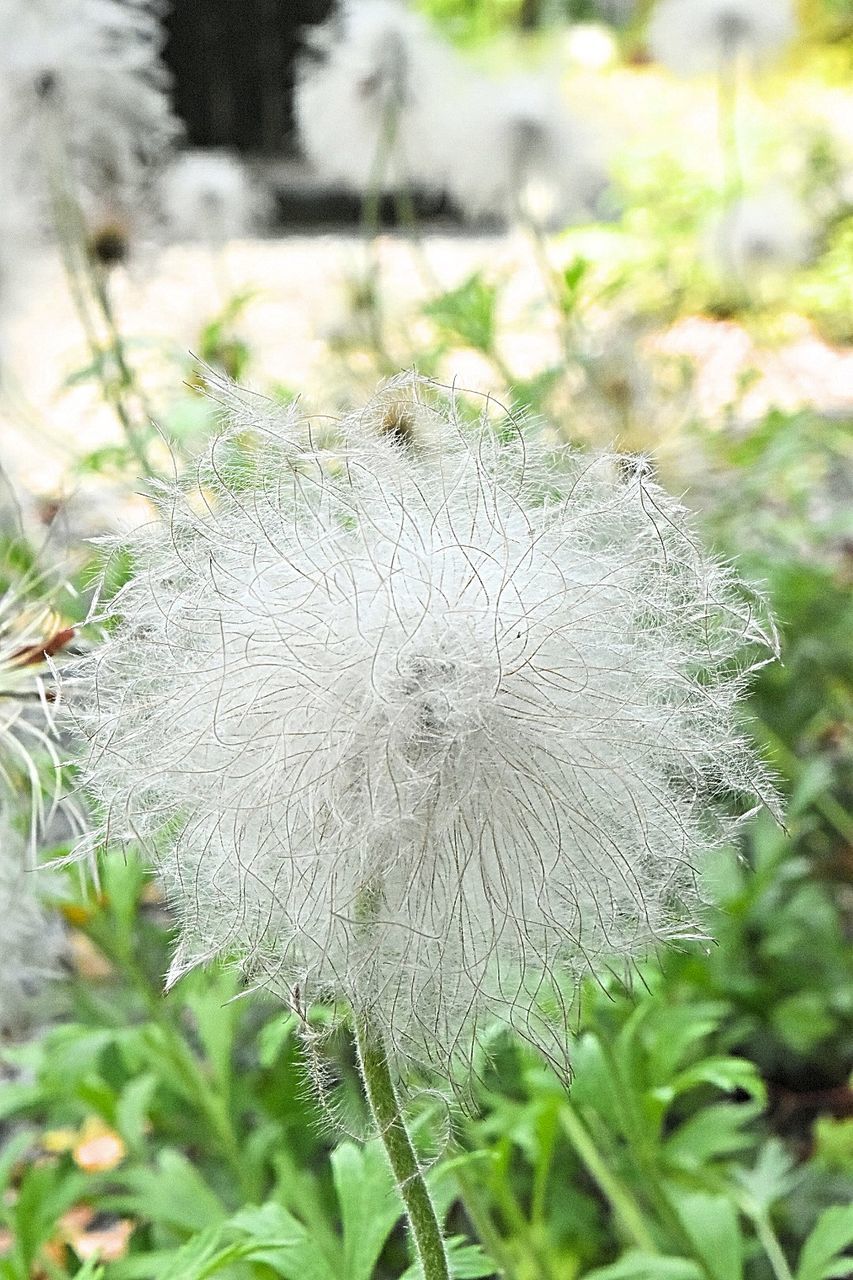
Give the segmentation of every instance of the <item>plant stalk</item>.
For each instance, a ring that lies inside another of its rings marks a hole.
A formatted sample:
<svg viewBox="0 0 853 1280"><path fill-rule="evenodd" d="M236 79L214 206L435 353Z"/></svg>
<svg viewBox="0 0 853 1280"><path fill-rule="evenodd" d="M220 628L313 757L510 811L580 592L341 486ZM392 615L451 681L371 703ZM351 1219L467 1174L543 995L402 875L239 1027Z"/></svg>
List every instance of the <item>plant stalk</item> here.
<svg viewBox="0 0 853 1280"><path fill-rule="evenodd" d="M359 1065L369 1106L403 1202L423 1280L450 1280L449 1264L441 1226L403 1118L390 1070L386 1051L381 1034L367 1015L354 1012L354 1026Z"/></svg>
<svg viewBox="0 0 853 1280"><path fill-rule="evenodd" d="M643 1218L641 1211L627 1191L610 1171L583 1123L571 1105L568 1103L561 1108L560 1117L563 1128L577 1154L620 1220L624 1229L638 1248L650 1254L659 1254L656 1243Z"/></svg>
<svg viewBox="0 0 853 1280"><path fill-rule="evenodd" d="M761 1214L753 1219L757 1235L772 1269L775 1280L794 1280L794 1277L769 1218L766 1214Z"/></svg>

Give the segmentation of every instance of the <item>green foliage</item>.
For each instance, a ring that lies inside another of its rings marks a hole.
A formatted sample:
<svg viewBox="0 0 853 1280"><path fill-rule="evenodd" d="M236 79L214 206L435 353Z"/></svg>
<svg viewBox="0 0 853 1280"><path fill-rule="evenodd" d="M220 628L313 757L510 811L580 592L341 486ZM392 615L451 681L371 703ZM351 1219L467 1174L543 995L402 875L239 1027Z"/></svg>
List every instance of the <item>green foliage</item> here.
<svg viewBox="0 0 853 1280"><path fill-rule="evenodd" d="M500 1275L510 1280L838 1280L853 1273L853 1215L845 1203L853 1173L853 1122L849 1119L853 1024L849 889L853 867L853 597L853 432L850 418L810 409L745 413L757 377L743 370L738 394L712 427L680 418L670 439L651 386L666 372L656 346L678 320L726 321L765 349L810 326L834 343L851 343L853 226L844 194L845 157L829 122L792 121L769 85L770 125L750 124L744 139L748 183L758 186L786 168L797 139L804 150L798 186L823 219L813 260L770 291L732 286L708 262L708 221L723 205L716 157L696 146L694 110L706 88L699 87L682 124L673 86L620 67L627 101L657 127L631 132L614 162L614 220L523 241L517 263L499 257L447 289L430 280L428 297L405 313L378 268L351 287L351 317L329 342L328 360L343 372L342 400L404 364L449 379L459 353L472 359L501 398L547 417L561 439L636 447L669 454L673 486L687 487L704 534L765 592L780 629L781 660L759 673L745 725L773 759L787 803L784 829L766 812L744 824L737 848L717 849L704 868L709 938L587 987L577 1005L571 1087L502 1030L485 1028L475 1082L450 1120L427 1090L409 1105L458 1278ZM58 899L78 958L54 988L55 1018L26 1041L0 1044L0 1280L419 1280L402 1224L401 1205L376 1140L361 1141L366 1119L349 1039L324 1035L313 1047L334 1088L308 1084L300 1018L258 993L247 996L228 969L189 975L165 998L171 917L136 858L104 857L97 890L72 869ZM137 385L137 366L164 346L107 332L65 384L75 395L97 385L125 422L120 440L79 454L69 468L74 484L105 478L136 489L147 459L168 475L172 463ZM252 291L240 291L199 329L193 364L170 352L174 388L154 417L181 464L216 427L209 369L245 378L253 352L243 335ZM809 98L826 86L833 101L849 65L850 0L808 4L809 28L834 43L799 51ZM519 26L521 0L421 0L419 7L464 45ZM4 488L0 590L42 574L40 542L8 501ZM104 1228L130 1223L129 1242L112 1257L84 1259L67 1215L85 1210ZM257 478L249 435L220 461L248 488ZM91 1126L118 1147L117 1159L92 1166L80 1154ZM108 600L134 571L125 554L110 552L104 593ZM540 294L520 317L513 313L515 285L533 274ZM595 0L566 0L548 12L583 20L596 16ZM83 551L74 613L84 617L93 560ZM275 383L265 389L281 405L298 399L295 388ZM309 1013L310 1031L325 1031L329 1018L319 1009ZM518 350L521 329L548 340Z"/></svg>
<svg viewBox="0 0 853 1280"><path fill-rule="evenodd" d="M499 294L497 286L487 281L477 272L456 289L435 298L424 306L425 314L433 319L442 337L470 347L486 355L494 353L496 330L496 307Z"/></svg>

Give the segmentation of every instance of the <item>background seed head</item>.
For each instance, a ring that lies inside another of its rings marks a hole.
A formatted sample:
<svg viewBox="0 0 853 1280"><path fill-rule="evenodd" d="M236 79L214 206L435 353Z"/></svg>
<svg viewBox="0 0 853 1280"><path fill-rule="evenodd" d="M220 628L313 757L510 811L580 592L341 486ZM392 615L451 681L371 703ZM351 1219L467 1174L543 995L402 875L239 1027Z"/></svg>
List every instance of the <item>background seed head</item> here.
<svg viewBox="0 0 853 1280"><path fill-rule="evenodd" d="M649 33L650 48L654 57L680 76L715 70L741 59L755 67L778 55L795 34L796 24L794 10L790 0L660 0L653 13Z"/></svg>
<svg viewBox="0 0 853 1280"><path fill-rule="evenodd" d="M147 169L160 159L179 130L167 97L168 79L160 54L164 37L158 0L33 0L0 0L0 117L4 132L3 168L11 170L24 192L35 185L46 206L72 183L76 196L127 195L137 190Z"/></svg>
<svg viewBox="0 0 853 1280"><path fill-rule="evenodd" d="M348 0L332 18L312 35L311 51L302 64L295 102L303 151L319 175L358 192L393 189L415 185L425 189L444 189L448 141L440 135L442 103L458 95L462 72L451 49L434 37L425 21L398 0Z"/></svg>

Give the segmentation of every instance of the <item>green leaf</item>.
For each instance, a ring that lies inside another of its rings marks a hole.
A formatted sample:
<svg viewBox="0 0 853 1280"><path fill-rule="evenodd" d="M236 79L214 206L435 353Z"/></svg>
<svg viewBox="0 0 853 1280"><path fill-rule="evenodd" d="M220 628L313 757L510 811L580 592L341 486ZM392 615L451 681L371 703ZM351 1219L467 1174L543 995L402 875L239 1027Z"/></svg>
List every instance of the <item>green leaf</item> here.
<svg viewBox="0 0 853 1280"><path fill-rule="evenodd" d="M0 1121L39 1104L42 1100L43 1092L42 1088L37 1084L4 1082L0 1097Z"/></svg>
<svg viewBox="0 0 853 1280"><path fill-rule="evenodd" d="M635 1251L628 1252L614 1264L585 1273L584 1280L703 1280L703 1272L695 1262L681 1257L666 1257Z"/></svg>
<svg viewBox="0 0 853 1280"><path fill-rule="evenodd" d="M755 1064L744 1057L715 1056L704 1059L677 1075L671 1082L672 1097L684 1093L702 1084L711 1085L729 1094L741 1090L753 1097L763 1101L766 1095L766 1089Z"/></svg>
<svg viewBox="0 0 853 1280"><path fill-rule="evenodd" d="M339 1255L330 1259L324 1250L323 1244L313 1237L307 1227L280 1205L269 1203L257 1208L244 1209L229 1220L229 1227L244 1236L252 1245L252 1259L257 1262L264 1262L286 1280L344 1280Z"/></svg>
<svg viewBox="0 0 853 1280"><path fill-rule="evenodd" d="M281 1051L290 1040L297 1025L296 1015L288 1013L269 1019L262 1027L257 1037L258 1057L261 1066L268 1069L274 1065Z"/></svg>
<svg viewBox="0 0 853 1280"><path fill-rule="evenodd" d="M671 1081L697 1046L715 1030L726 1011L725 1003L706 1001L668 1007L662 1003L654 1007L642 1029L647 1043L650 1079L657 1085L663 1085Z"/></svg>
<svg viewBox="0 0 853 1280"><path fill-rule="evenodd" d="M835 1021L827 1009L826 993L821 990L798 992L779 1002L772 1011L771 1022L777 1032L788 1045L799 1053L807 1053L812 1050L835 1029Z"/></svg>
<svg viewBox="0 0 853 1280"><path fill-rule="evenodd" d="M752 1217L765 1216L773 1206L790 1192L797 1180L794 1162L779 1139L771 1139L763 1146L752 1170L738 1169L736 1173L737 1179L745 1192L743 1207Z"/></svg>
<svg viewBox="0 0 853 1280"><path fill-rule="evenodd" d="M150 1105L159 1081L154 1074L146 1073L130 1081L122 1091L115 1108L115 1126L129 1148L134 1149L141 1147L145 1136Z"/></svg>
<svg viewBox="0 0 853 1280"><path fill-rule="evenodd" d="M331 1156L334 1183L340 1205L344 1239L344 1256L341 1280L371 1280L379 1256L390 1233L401 1214L401 1203L389 1171L384 1153L378 1142L369 1142L361 1149L350 1143L341 1144Z"/></svg>
<svg viewBox="0 0 853 1280"><path fill-rule="evenodd" d="M204 1277L214 1274L230 1250L220 1250L223 1233L223 1224L216 1224L203 1231L173 1253L170 1263L165 1266L161 1263L157 1273L164 1280L200 1280Z"/></svg>
<svg viewBox="0 0 853 1280"><path fill-rule="evenodd" d="M99 1265L95 1258L89 1258L75 1274L74 1280L101 1280L105 1273L103 1267Z"/></svg>
<svg viewBox="0 0 853 1280"><path fill-rule="evenodd" d="M239 1017L238 1004L233 1000L239 989L236 971L223 968L206 972L197 983L190 983L185 989L184 1000L194 1014L197 1033L221 1091L227 1096L231 1086L232 1058L236 1023Z"/></svg>
<svg viewBox="0 0 853 1280"><path fill-rule="evenodd" d="M664 1141L663 1148L668 1160L684 1168L697 1168L717 1158L732 1155L751 1146L754 1140L744 1129L764 1109L761 1102L742 1104L722 1103L704 1107L692 1116Z"/></svg>
<svg viewBox="0 0 853 1280"><path fill-rule="evenodd" d="M242 1261L262 1262L274 1266L271 1256L278 1250L300 1243L297 1239L284 1234L266 1238L263 1233L256 1237L231 1242L223 1245L223 1240L232 1229L232 1224L221 1224L206 1230L175 1252L167 1264L161 1262L153 1274L160 1280L206 1280L234 1263ZM294 1222L295 1229L301 1232L302 1228Z"/></svg>
<svg viewBox="0 0 853 1280"><path fill-rule="evenodd" d="M427 304L423 310L447 336L477 350L488 354L494 349L496 321L497 287L485 281L479 273L475 273L458 288L441 295Z"/></svg>
<svg viewBox="0 0 853 1280"><path fill-rule="evenodd" d="M853 1243L853 1205L830 1207L823 1212L803 1246L796 1275L796 1280L832 1280L848 1276L853 1268L853 1260L849 1252Z"/></svg>
<svg viewBox="0 0 853 1280"><path fill-rule="evenodd" d="M73 464L73 472L80 474L99 474L124 471L133 463L134 455L131 449L123 445L106 445L80 456Z"/></svg>
<svg viewBox="0 0 853 1280"><path fill-rule="evenodd" d="M123 1179L128 1192L115 1198L132 1216L189 1233L204 1231L212 1225L222 1222L226 1216L223 1204L198 1171L185 1156L174 1150L166 1149L160 1153L156 1168L139 1168L127 1170Z"/></svg>
<svg viewBox="0 0 853 1280"><path fill-rule="evenodd" d="M198 392L179 397L170 405L163 421L163 426L167 435L175 439L181 444L190 444L197 443L211 433L216 421L218 408L215 402Z"/></svg>
<svg viewBox="0 0 853 1280"><path fill-rule="evenodd" d="M742 1240L736 1209L727 1197L697 1192L686 1193L676 1188L671 1188L670 1193L674 1206L709 1274L715 1280L741 1280L743 1273L743 1257Z"/></svg>
<svg viewBox="0 0 853 1280"><path fill-rule="evenodd" d="M606 1118L616 1128L622 1110L616 1082L609 1068L599 1040L593 1033L584 1033L576 1044L573 1056L573 1076L571 1088L571 1101L576 1107L594 1109Z"/></svg>
<svg viewBox="0 0 853 1280"><path fill-rule="evenodd" d="M59 1164L35 1164L28 1167L22 1178L9 1214L9 1221L17 1252L24 1264L25 1274L29 1274L42 1246L54 1235L57 1221L82 1195L87 1184L86 1175L64 1171Z"/></svg>
<svg viewBox="0 0 853 1280"><path fill-rule="evenodd" d="M589 260L582 256L577 256L567 265L562 274L563 289L560 303L561 309L565 315L570 315L576 308L580 299L581 288L588 274L591 264Z"/></svg>

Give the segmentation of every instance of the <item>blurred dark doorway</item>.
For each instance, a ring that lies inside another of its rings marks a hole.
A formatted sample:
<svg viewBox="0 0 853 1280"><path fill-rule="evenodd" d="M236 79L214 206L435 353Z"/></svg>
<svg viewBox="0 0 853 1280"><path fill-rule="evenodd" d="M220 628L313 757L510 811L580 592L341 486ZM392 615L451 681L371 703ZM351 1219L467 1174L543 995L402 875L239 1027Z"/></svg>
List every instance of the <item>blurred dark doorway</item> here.
<svg viewBox="0 0 853 1280"><path fill-rule="evenodd" d="M165 58L174 76L174 103L186 125L188 142L194 146L230 147L249 154L275 156L294 152L293 92L295 65L304 26L324 20L333 6L333 0L172 0L171 12L166 21L168 36Z"/></svg>

